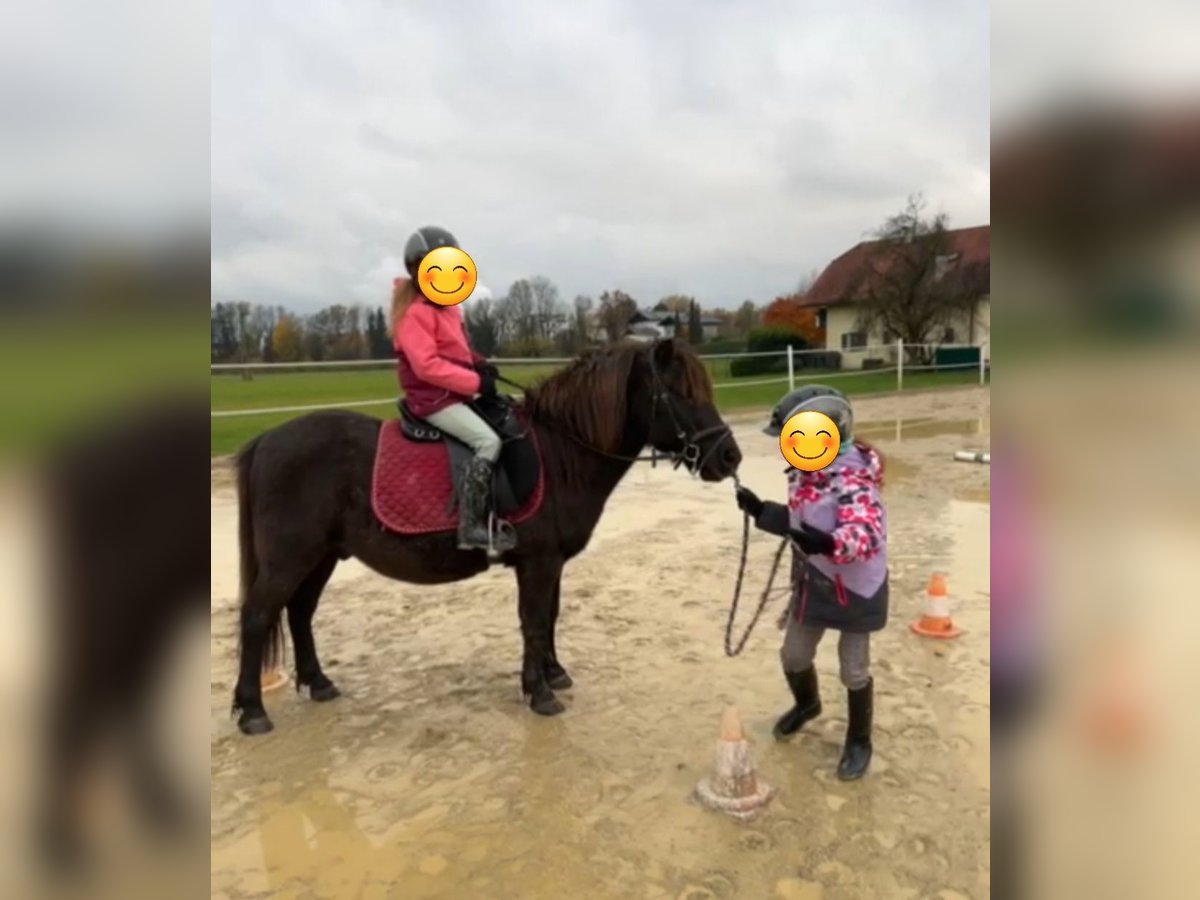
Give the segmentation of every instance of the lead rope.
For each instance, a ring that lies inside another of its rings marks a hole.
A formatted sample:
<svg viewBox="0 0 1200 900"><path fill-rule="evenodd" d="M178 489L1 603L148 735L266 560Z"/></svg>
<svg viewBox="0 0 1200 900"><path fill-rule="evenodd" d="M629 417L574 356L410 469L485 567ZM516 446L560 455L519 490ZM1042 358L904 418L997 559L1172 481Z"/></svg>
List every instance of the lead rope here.
<svg viewBox="0 0 1200 900"><path fill-rule="evenodd" d="M735 657L741 653L759 619L770 601L773 586L784 551L789 542L785 537L776 552L767 583L762 593L756 610L736 646L732 646L732 637L734 622L738 610L747 562L750 527L750 514L743 511L743 529L741 554L735 587L724 636L724 649L727 657ZM740 481L735 473L733 477L735 490L740 487Z"/></svg>

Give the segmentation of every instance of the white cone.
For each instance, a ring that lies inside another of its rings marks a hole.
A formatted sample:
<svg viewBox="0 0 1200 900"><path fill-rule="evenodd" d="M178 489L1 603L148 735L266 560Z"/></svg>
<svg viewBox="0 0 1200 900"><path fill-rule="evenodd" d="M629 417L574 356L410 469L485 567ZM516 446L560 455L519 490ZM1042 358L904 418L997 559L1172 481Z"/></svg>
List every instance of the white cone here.
<svg viewBox="0 0 1200 900"><path fill-rule="evenodd" d="M765 807L775 790L758 778L754 768L752 755L737 709L729 706L722 716L720 734L716 750L714 771L700 781L695 790L696 799L705 807L745 820L753 818Z"/></svg>

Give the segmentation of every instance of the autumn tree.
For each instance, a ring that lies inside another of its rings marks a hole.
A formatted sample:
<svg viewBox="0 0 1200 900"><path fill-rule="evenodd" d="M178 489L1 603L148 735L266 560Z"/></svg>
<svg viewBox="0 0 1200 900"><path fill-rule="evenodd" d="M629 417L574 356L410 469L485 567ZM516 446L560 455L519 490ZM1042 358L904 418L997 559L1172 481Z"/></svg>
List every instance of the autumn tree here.
<svg viewBox="0 0 1200 900"><path fill-rule="evenodd" d="M292 362L300 360L303 354L303 334L299 324L295 317L289 314L282 314L278 318L272 331L270 342L275 360L283 362Z"/></svg>
<svg viewBox="0 0 1200 900"><path fill-rule="evenodd" d="M779 297L767 306L762 315L762 324L768 327L785 328L804 337L810 345L818 346L824 343L824 336L819 326L816 311L801 305L802 297L793 294Z"/></svg>

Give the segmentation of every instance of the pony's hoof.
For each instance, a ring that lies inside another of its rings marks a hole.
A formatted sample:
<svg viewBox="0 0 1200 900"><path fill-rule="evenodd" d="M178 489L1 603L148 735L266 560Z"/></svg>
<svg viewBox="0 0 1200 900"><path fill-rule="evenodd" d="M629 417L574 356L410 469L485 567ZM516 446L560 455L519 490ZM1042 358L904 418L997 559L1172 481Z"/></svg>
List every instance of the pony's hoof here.
<svg viewBox="0 0 1200 900"><path fill-rule="evenodd" d="M560 667L553 667L548 669L546 674L548 686L554 691L570 689L574 684L573 680L565 670Z"/></svg>
<svg viewBox="0 0 1200 900"><path fill-rule="evenodd" d="M272 721L265 715L260 716L250 717L244 716L239 719L239 728L243 734L250 736L254 736L266 734L272 731L274 727Z"/></svg>
<svg viewBox="0 0 1200 900"><path fill-rule="evenodd" d="M563 713L566 708L552 693L548 693L548 696L531 700L531 707L532 711L539 715L546 716L554 716Z"/></svg>
<svg viewBox="0 0 1200 900"><path fill-rule="evenodd" d="M341 696L341 692L331 681L326 684L319 686L310 686L309 691L310 699L317 702L327 702L335 699Z"/></svg>

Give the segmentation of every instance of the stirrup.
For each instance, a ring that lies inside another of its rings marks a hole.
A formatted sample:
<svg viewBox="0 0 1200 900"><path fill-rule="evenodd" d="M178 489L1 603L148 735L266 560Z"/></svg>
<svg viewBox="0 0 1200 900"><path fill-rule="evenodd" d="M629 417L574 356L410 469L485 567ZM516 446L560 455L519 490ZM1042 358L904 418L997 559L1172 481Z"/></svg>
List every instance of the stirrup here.
<svg viewBox="0 0 1200 900"><path fill-rule="evenodd" d="M498 552L496 545L496 535L506 535L510 540L511 544L514 548L516 544L515 530L511 523L497 517L493 512L489 512L487 521L488 539L488 553L495 556Z"/></svg>

